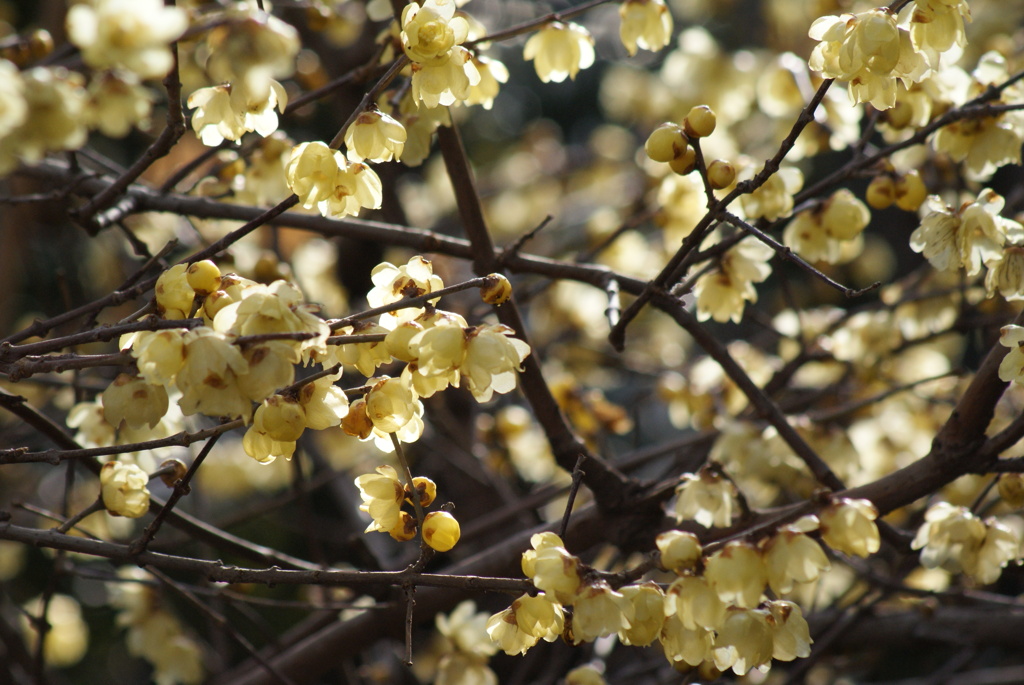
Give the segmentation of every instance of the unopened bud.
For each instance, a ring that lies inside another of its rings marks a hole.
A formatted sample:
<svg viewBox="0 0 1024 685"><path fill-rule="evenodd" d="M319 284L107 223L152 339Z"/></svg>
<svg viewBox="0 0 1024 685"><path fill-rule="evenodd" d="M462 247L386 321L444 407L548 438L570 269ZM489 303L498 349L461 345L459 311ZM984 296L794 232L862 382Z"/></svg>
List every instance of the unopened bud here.
<svg viewBox="0 0 1024 685"><path fill-rule="evenodd" d="M408 541L415 537L417 529L417 522L409 513L402 511L399 516L399 520L395 527L388 531L390 536L394 539L400 542Z"/></svg>
<svg viewBox="0 0 1024 685"><path fill-rule="evenodd" d="M489 304L496 305L500 305L507 301L511 296L512 292L512 286L508 279L502 274L493 273L487 276L488 282L480 288L481 296L483 301Z"/></svg>
<svg viewBox="0 0 1024 685"><path fill-rule="evenodd" d="M713 160L707 168L708 179L709 183L713 189L722 189L731 186L735 181L737 173L735 166L728 162L723 160Z"/></svg>
<svg viewBox="0 0 1024 685"><path fill-rule="evenodd" d="M191 264L186 271L187 282L198 295L208 295L220 288L221 276L220 270L212 260L203 260Z"/></svg>
<svg viewBox="0 0 1024 685"><path fill-rule="evenodd" d="M645 151L652 160L658 162L669 162L684 154L688 146L688 139L679 125L671 123L664 123L654 130L650 135L645 144Z"/></svg>
<svg viewBox="0 0 1024 685"><path fill-rule="evenodd" d="M423 539L432 548L441 552L446 552L452 549L459 540L461 533L460 526L457 520L448 512L439 511L426 514L423 525Z"/></svg>
<svg viewBox="0 0 1024 685"><path fill-rule="evenodd" d="M158 471L160 472L159 476L162 482L168 487L173 487L177 481L184 477L187 471L186 465L181 461L177 459L170 459L161 463Z"/></svg>
<svg viewBox="0 0 1024 685"><path fill-rule="evenodd" d="M866 192L866 201L872 208L881 210L891 206L895 200L896 192L895 187L895 183L891 177L887 175L877 176L870 182Z"/></svg>
<svg viewBox="0 0 1024 685"><path fill-rule="evenodd" d="M700 105L691 109L684 120L683 125L684 130L687 136L692 137L705 137L711 135L715 129L716 125L716 116L713 110L707 105Z"/></svg>
<svg viewBox="0 0 1024 685"><path fill-rule="evenodd" d="M916 212L924 202L927 196L927 189L917 170L912 170L898 180L895 184L895 202L898 207L903 210Z"/></svg>
<svg viewBox="0 0 1024 685"><path fill-rule="evenodd" d="M694 170L696 163L696 153L692 148L687 147L683 155L672 160L669 163L670 168L676 173L680 175L686 175L690 173Z"/></svg>

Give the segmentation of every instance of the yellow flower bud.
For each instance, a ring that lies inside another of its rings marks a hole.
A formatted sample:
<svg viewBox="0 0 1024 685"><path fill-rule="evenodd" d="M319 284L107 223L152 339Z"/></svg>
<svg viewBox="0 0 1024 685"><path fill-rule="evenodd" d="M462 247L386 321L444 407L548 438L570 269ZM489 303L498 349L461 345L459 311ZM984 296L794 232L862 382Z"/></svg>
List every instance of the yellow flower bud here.
<svg viewBox="0 0 1024 685"><path fill-rule="evenodd" d="M692 108L684 120L683 127L686 134L691 137L705 137L711 135L715 129L716 125L716 116L713 110L707 105L699 105Z"/></svg>
<svg viewBox="0 0 1024 685"><path fill-rule="evenodd" d="M669 162L683 155L687 149L689 141L681 127L676 124L666 122L662 124L651 133L645 144L645 151L652 160L658 162Z"/></svg>
<svg viewBox="0 0 1024 685"><path fill-rule="evenodd" d="M155 286L155 291L157 310L164 319L183 319L189 316L195 293L188 283L186 275L186 266L182 264L177 264L160 275Z"/></svg>
<svg viewBox="0 0 1024 685"><path fill-rule="evenodd" d="M895 182L889 175L880 175L873 178L868 187L866 193L866 201L873 209L884 209L892 205L895 200Z"/></svg>
<svg viewBox="0 0 1024 685"><path fill-rule="evenodd" d="M916 212L924 202L927 196L927 189L917 170L912 170L895 182L895 202L898 207L907 211L912 211Z"/></svg>
<svg viewBox="0 0 1024 685"><path fill-rule="evenodd" d="M194 263L189 266L186 272L187 281L197 295L208 295L220 288L221 274L220 270L212 260L203 260Z"/></svg>
<svg viewBox="0 0 1024 685"><path fill-rule="evenodd" d="M687 147L681 156L677 157L668 163L672 171L680 175L686 175L690 173L694 170L696 163L696 153L692 148Z"/></svg>
<svg viewBox="0 0 1024 685"><path fill-rule="evenodd" d="M423 538L428 545L437 551L446 552L452 549L459 540L461 533L458 521L448 512L439 511L426 514L423 525Z"/></svg>
<svg viewBox="0 0 1024 685"><path fill-rule="evenodd" d="M712 188L717 189L722 189L730 186L735 182L737 172L735 166L728 162L723 160L713 160L707 168L708 179Z"/></svg>
<svg viewBox="0 0 1024 685"><path fill-rule="evenodd" d="M1014 473L1006 473L999 478L998 485L998 492L1000 497L1010 506L1014 508L1019 508L1024 507L1024 474Z"/></svg>
<svg viewBox="0 0 1024 685"><path fill-rule="evenodd" d="M488 283L480 288L481 297L484 302L495 305L500 305L507 301L511 296L512 292L512 286L508 279L502 274L493 273L488 276Z"/></svg>

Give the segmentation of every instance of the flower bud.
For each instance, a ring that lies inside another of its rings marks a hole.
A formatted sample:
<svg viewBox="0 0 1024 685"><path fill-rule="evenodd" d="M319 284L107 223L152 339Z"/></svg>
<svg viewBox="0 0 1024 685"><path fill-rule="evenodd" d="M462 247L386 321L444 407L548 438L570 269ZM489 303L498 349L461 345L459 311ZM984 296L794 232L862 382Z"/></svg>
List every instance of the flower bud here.
<svg viewBox="0 0 1024 685"><path fill-rule="evenodd" d="M927 196L927 189L917 170L912 170L895 182L895 202L898 207L903 210L916 212L924 202Z"/></svg>
<svg viewBox="0 0 1024 685"><path fill-rule="evenodd" d="M177 481L184 477L187 471L185 464L180 459L170 459L161 463L159 469L162 472L159 477L164 484L168 487L173 487Z"/></svg>
<svg viewBox="0 0 1024 685"><path fill-rule="evenodd" d="M182 263L173 266L159 276L154 289L157 308L158 313L165 319L183 319L189 316L195 293L188 283L186 275L186 267Z"/></svg>
<svg viewBox="0 0 1024 685"><path fill-rule="evenodd" d="M692 108L684 120L683 124L683 128L687 136L692 137L705 137L710 135L715 130L716 124L716 116L713 110L707 105L699 105Z"/></svg>
<svg viewBox="0 0 1024 685"><path fill-rule="evenodd" d="M737 173L736 168L730 163L724 160L713 160L707 168L708 180L712 188L717 189L722 189L730 186L735 182Z"/></svg>
<svg viewBox="0 0 1024 685"><path fill-rule="evenodd" d="M221 277L221 272L214 262L210 260L204 260L190 264L186 272L187 282L198 295L208 295L216 290L220 287Z"/></svg>
<svg viewBox="0 0 1024 685"><path fill-rule="evenodd" d="M425 507L430 505L436 499L436 485L430 478L422 477L415 477L413 480L413 486L418 493L421 506ZM408 486L406 486L406 499L411 505L411 492Z"/></svg>
<svg viewBox="0 0 1024 685"><path fill-rule="evenodd" d="M422 534L424 541L435 550L442 552L446 552L452 549L459 540L461 533L458 521L448 512L439 511L428 513L424 519Z"/></svg>
<svg viewBox="0 0 1024 685"><path fill-rule="evenodd" d="M681 156L677 157L669 162L670 169L680 175L686 175L694 170L696 163L696 153L692 148L687 147Z"/></svg>
<svg viewBox="0 0 1024 685"><path fill-rule="evenodd" d="M999 477L998 486L998 492L1000 497L1010 506L1015 509L1024 507L1024 474L1016 473L1006 473Z"/></svg>
<svg viewBox="0 0 1024 685"><path fill-rule="evenodd" d="M228 305L233 303L233 299L225 290L217 290L207 295L203 304L203 312L207 318L211 320L215 318L216 314L222 309Z"/></svg>
<svg viewBox="0 0 1024 685"><path fill-rule="evenodd" d="M868 187L866 193L866 201L873 209L884 209L892 205L895 200L896 193L894 180L889 175L880 175L873 178Z"/></svg>
<svg viewBox="0 0 1024 685"><path fill-rule="evenodd" d="M645 144L645 150L649 158L657 162L669 162L683 154L688 146L688 139L679 126L671 123L664 123L654 130L650 135Z"/></svg>
<svg viewBox="0 0 1024 685"><path fill-rule="evenodd" d="M512 292L512 286L508 279L502 274L492 273L487 278L489 282L480 288L481 296L483 301L489 304L496 305L500 305L507 301L511 296Z"/></svg>

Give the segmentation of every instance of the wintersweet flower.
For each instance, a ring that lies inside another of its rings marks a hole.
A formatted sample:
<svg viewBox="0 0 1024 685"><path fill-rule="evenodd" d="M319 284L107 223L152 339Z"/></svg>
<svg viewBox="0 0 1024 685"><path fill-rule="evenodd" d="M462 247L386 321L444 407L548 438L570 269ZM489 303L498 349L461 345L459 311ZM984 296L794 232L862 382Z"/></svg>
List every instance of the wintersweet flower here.
<svg viewBox="0 0 1024 685"><path fill-rule="evenodd" d="M999 255L985 260L985 264L988 269L985 280L985 285L988 297L992 297L997 292L1008 301L1024 300L1024 246L1016 245L1006 245Z"/></svg>
<svg viewBox="0 0 1024 685"><path fill-rule="evenodd" d="M131 428L140 428L147 425L151 428L155 427L167 412L169 402L166 389L161 385L151 384L140 378L123 373L118 375L103 393L103 408L105 417L110 424L116 427L123 421Z"/></svg>
<svg viewBox="0 0 1024 685"><path fill-rule="evenodd" d="M539 638L519 627L517 616L517 603L521 600L516 600L511 607L490 617L487 622L486 631L491 640L497 644L500 650L509 655L525 654L528 649L536 644ZM524 598L529 596L524 594Z"/></svg>
<svg viewBox="0 0 1024 685"><path fill-rule="evenodd" d="M741 203L745 214L749 219L763 218L770 221L774 221L782 217L789 216L793 208L793 195L800 190L803 184L803 176L799 169L792 167L783 167L768 178L766 182L752 192L741 196ZM753 167L747 166L740 175L741 180L752 178L754 174Z"/></svg>
<svg viewBox="0 0 1024 685"><path fill-rule="evenodd" d="M772 271L768 261L773 255L772 248L753 237L746 237L722 256L717 269L700 277L694 285L694 292L697 298L697 318L702 321L710 319L723 323L731 320L737 324L742 318L745 302L757 302L757 292L753 284L764 281Z"/></svg>
<svg viewBox="0 0 1024 685"><path fill-rule="evenodd" d="M962 267L966 269L968 277L980 273L983 262L998 258L1009 233L1024 230L1019 223L1000 216L1006 200L987 187L978 196L974 202L965 202L958 208L949 207L937 196L930 196L926 203L926 212L920 226L911 234L910 245L914 251L922 253L935 268L942 271L955 271Z"/></svg>
<svg viewBox="0 0 1024 685"><path fill-rule="evenodd" d="M799 606L792 602L784 600L770 601L767 605L771 615L767 620L772 629L773 652L772 657L781 661L791 661L797 658L804 658L810 655L810 645L814 642L810 637L808 624Z"/></svg>
<svg viewBox="0 0 1024 685"><path fill-rule="evenodd" d="M334 187L329 196L316 204L323 216L335 218L358 215L362 208L380 209L382 200L382 185L380 179L370 166L359 162L347 163L340 152L336 152L335 157L340 168L334 179Z"/></svg>
<svg viewBox="0 0 1024 685"><path fill-rule="evenodd" d="M128 348L136 361L141 376L150 383L166 385L172 382L175 376L184 364L185 356L184 337L188 329L167 329L156 331L142 331L122 336L119 347L123 350Z"/></svg>
<svg viewBox="0 0 1024 685"><path fill-rule="evenodd" d="M1003 566L1020 556L1020 541L1016 532L992 517L983 521L966 508L952 505L946 502L939 502L928 509L925 515L925 522L918 531L911 548L921 549L921 564L927 568L942 568L952 573L963 572L982 584L989 584L998 580Z"/></svg>
<svg viewBox="0 0 1024 685"><path fill-rule="evenodd" d="M632 605L622 594L611 589L607 583L602 581L590 584L579 590L573 602L572 632L574 644L592 641L600 637L629 629L634 619L634 610Z"/></svg>
<svg viewBox="0 0 1024 685"><path fill-rule="evenodd" d="M362 374L367 377L372 376L378 367L391 361L392 356L385 341L379 342L368 342L348 343L330 347L324 363L327 367L335 361L354 367ZM351 327L345 327L337 331L337 335L368 335L387 334L389 331L378 324L371 322L357 322Z"/></svg>
<svg viewBox="0 0 1024 685"><path fill-rule="evenodd" d="M760 551L754 546L742 541L732 541L708 558L705 564L705 577L722 601L746 608L754 608L760 603L760 599L769 578Z"/></svg>
<svg viewBox="0 0 1024 685"><path fill-rule="evenodd" d="M692 630L717 628L725 619L727 606L703 576L682 576L674 581L669 587L665 596L665 616L677 616L683 627Z"/></svg>
<svg viewBox="0 0 1024 685"><path fill-rule="evenodd" d="M148 122L153 102L152 94L127 72L118 73L108 72L93 77L88 89L89 101L86 113L89 125L109 137L122 138L128 134L134 126L143 126Z"/></svg>
<svg viewBox="0 0 1024 685"><path fill-rule="evenodd" d="M866 557L877 552L880 546L880 537L875 520L879 513L871 501L860 499L847 499L843 498L832 502L820 511L820 528L823 541L835 551L861 557Z"/></svg>
<svg viewBox="0 0 1024 685"><path fill-rule="evenodd" d="M538 77L544 82L562 82L568 77L574 80L579 71L592 66L595 56L593 38L585 28L575 23L552 22L530 37L524 47L524 59L533 60Z"/></svg>
<svg viewBox="0 0 1024 685"><path fill-rule="evenodd" d="M710 657L714 641L714 631L703 627L691 628L684 626L678 616L670 615L665 620L659 639L667 659L672 663L684 663L695 668Z"/></svg>
<svg viewBox="0 0 1024 685"><path fill-rule="evenodd" d="M619 630L619 636L623 643L628 645L645 646L651 644L659 635L665 620L664 601L664 594L659 586L653 582L648 582L637 585L628 585L620 588L620 592L632 606L633 616L629 627Z"/></svg>
<svg viewBox="0 0 1024 685"><path fill-rule="evenodd" d="M702 552L702 548L698 538L692 533L676 530L671 530L659 534L655 541L660 553L660 565L664 568L678 573L693 568L700 559Z"/></svg>
<svg viewBox="0 0 1024 685"><path fill-rule="evenodd" d="M42 656L47 666L62 668L74 666L87 654L89 643L89 628L82 616L80 604L71 596L57 593L44 599L41 595L25 603L21 620L26 648L34 654L38 647L39 631L36 624L30 623L28 617L44 619L48 628L42 642Z"/></svg>
<svg viewBox="0 0 1024 685"><path fill-rule="evenodd" d="M434 274L431 262L421 256L413 256L406 265L396 266L386 261L378 265L371 271L371 277L374 287L366 295L368 304L373 308L399 301L405 297L414 297L430 293L444 288L444 284L440 276ZM395 327L386 325L382 316L381 324L390 329ZM417 314L422 310L416 310Z"/></svg>
<svg viewBox="0 0 1024 685"><path fill-rule="evenodd" d="M161 274L158 278L154 289L157 312L165 319L184 319L189 317L195 294L187 280L187 264L176 264Z"/></svg>
<svg viewBox="0 0 1024 685"><path fill-rule="evenodd" d="M232 10L228 21L216 26L209 32L207 40L209 57L205 65L206 71L215 82L232 84L236 87L243 87L256 98L267 98L273 79L287 78L293 74L295 67L295 59L301 46L298 31L287 23L267 12L258 11L240 2Z"/></svg>
<svg viewBox="0 0 1024 685"><path fill-rule="evenodd" d="M809 67L827 77L849 82L850 99L855 103L869 102L878 109L889 109L896 104L896 80L901 79L906 87L919 81L928 73L928 66L923 56L915 51L908 31L897 26L895 14L887 8L877 8L866 12L818 18L810 27L809 37L821 41L814 49L809 60Z"/></svg>
<svg viewBox="0 0 1024 685"><path fill-rule="evenodd" d="M527 343L512 337L515 332L504 324L478 326L469 331L465 354L459 369L467 388L478 402L485 402L491 399L493 393L505 394L515 389L517 381L516 371L521 371L521 365L531 350Z"/></svg>
<svg viewBox="0 0 1024 685"><path fill-rule="evenodd" d="M564 628L564 612L562 606L542 592L535 596L523 595L513 603L512 607L515 613L518 626L529 635L552 643L562 635Z"/></svg>
<svg viewBox="0 0 1024 685"><path fill-rule="evenodd" d="M407 383L400 378L393 378L386 376L381 376L373 383L373 387L366 395L366 410L375 428L385 433L395 433L413 419L418 401Z"/></svg>
<svg viewBox="0 0 1024 685"><path fill-rule="evenodd" d="M470 26L464 17L456 15L456 0L426 0L421 4L412 1L404 7L402 14L402 30L400 35L404 52L412 61L424 64L439 63L446 61L450 50L467 39Z"/></svg>
<svg viewBox="0 0 1024 685"><path fill-rule="evenodd" d="M993 518L986 519L986 533L984 541L974 557L970 566L965 569L968 574L980 584L991 584L998 580L1004 567L1011 561L1021 557L1021 540L1015 530Z"/></svg>
<svg viewBox="0 0 1024 685"><path fill-rule="evenodd" d="M738 675L742 676L752 669L770 665L773 652L773 634L769 621L770 615L766 610L730 609L729 614L718 632L712 652L715 666L720 672L730 668Z"/></svg>
<svg viewBox="0 0 1024 685"><path fill-rule="evenodd" d="M824 261L831 264L837 263L843 255L844 243L856 239L870 221L870 213L866 205L858 199L848 189L839 189L829 199L813 208L799 212L787 226L783 235L784 243L808 261Z"/></svg>
<svg viewBox="0 0 1024 685"><path fill-rule="evenodd" d="M769 585L777 595L783 595L792 591L796 584L810 582L816 580L822 571L826 571L831 567L828 559L818 542L800 531L789 528L783 528L764 545L764 561L768 575Z"/></svg>
<svg viewBox="0 0 1024 685"><path fill-rule="evenodd" d="M351 161L363 161L382 162L400 158L407 136L405 128L394 118L375 109L360 114L352 125L345 132L345 144L348 149L348 156Z"/></svg>
<svg viewBox="0 0 1024 685"><path fill-rule="evenodd" d="M673 26L672 16L663 0L627 0L618 7L621 19L620 38L630 56L635 55L638 48L656 52L667 45L671 37Z"/></svg>
<svg viewBox="0 0 1024 685"><path fill-rule="evenodd" d="M915 0L910 26L910 37L914 48L923 54L932 68L939 67L939 56L956 46L963 47L966 43L965 22L971 22L971 14L966 0Z"/></svg>
<svg viewBox="0 0 1024 685"><path fill-rule="evenodd" d="M239 388L237 378L248 372L248 364L236 346L229 342L226 336L208 328L202 327L188 331L183 337L185 362L176 375L175 381L182 394L179 404L185 416L201 413L211 416L244 417L247 421L251 413L251 401Z"/></svg>
<svg viewBox="0 0 1024 685"><path fill-rule="evenodd" d="M1024 327L1013 325L1007 325L1002 328L999 340L1000 344L1010 349L1000 363L999 372L1000 379L1007 382L1013 381L1024 386Z"/></svg>
<svg viewBox="0 0 1024 685"><path fill-rule="evenodd" d="M705 527L726 527L731 524L733 503L736 493L736 488L730 480L709 469L702 469L699 474L684 474L676 490L677 496L675 511L677 521L693 520Z"/></svg>
<svg viewBox="0 0 1024 685"><path fill-rule="evenodd" d="M381 466L376 468L376 474L365 474L356 478L355 482L363 502L359 509L369 514L372 520L364 532L378 531L389 532L397 526L400 520L401 504L405 497L405 489L399 480L396 470L390 466Z"/></svg>
<svg viewBox="0 0 1024 685"><path fill-rule="evenodd" d="M93 2L76 4L69 9L66 22L69 40L81 49L83 60L91 67L98 70L116 68L126 69L145 79L164 77L173 66L173 57L169 48L170 43L178 39L188 26L188 17L185 11L173 6L167 6L160 0L97 0Z"/></svg>
<svg viewBox="0 0 1024 685"><path fill-rule="evenodd" d="M285 169L288 187L297 195L304 208L311 209L330 197L334 190L339 169L339 164L334 152L323 142L315 141L300 144L294 147Z"/></svg>
<svg viewBox="0 0 1024 685"><path fill-rule="evenodd" d="M134 518L140 517L149 511L150 497L148 486L149 477L141 468L134 464L127 464L115 461L104 463L100 473L101 492L104 505L108 512L113 515Z"/></svg>
<svg viewBox="0 0 1024 685"><path fill-rule="evenodd" d="M479 82L470 87L468 96L463 101L468 105L479 105L488 110L492 108L494 100L498 95L501 85L508 81L509 75L507 67L501 61L482 56L474 56L472 60L479 77Z"/></svg>
<svg viewBox="0 0 1024 685"><path fill-rule="evenodd" d="M528 550L523 553L521 563L524 574L531 579L537 588L554 597L563 604L571 604L580 588L582 582L579 572L579 559L568 553L559 537L553 533L540 533L532 536L531 543L533 550Z"/></svg>
<svg viewBox="0 0 1024 685"><path fill-rule="evenodd" d="M458 45L448 53L446 61L435 63L422 63L414 62L411 66L412 75L411 88L412 96L426 108L435 108L439 106L451 106L470 97L472 87L480 83L481 78L470 52Z"/></svg>

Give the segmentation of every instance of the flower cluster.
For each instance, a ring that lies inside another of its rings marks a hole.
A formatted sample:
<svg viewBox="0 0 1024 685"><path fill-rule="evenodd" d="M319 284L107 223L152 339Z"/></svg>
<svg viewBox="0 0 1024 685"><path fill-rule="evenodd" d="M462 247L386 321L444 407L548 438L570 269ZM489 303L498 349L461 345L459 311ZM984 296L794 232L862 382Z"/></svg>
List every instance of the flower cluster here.
<svg viewBox="0 0 1024 685"><path fill-rule="evenodd" d="M364 474L356 478L355 482L363 502L359 509L370 515L371 521L364 532L386 532L397 541L406 541L414 538L419 527L418 521L408 509L416 509L413 497L418 500L420 510L431 505L436 497L436 485L427 477L414 477L411 484L402 484L395 469L386 465L376 468L376 474ZM425 514L422 527L422 536L425 543L435 550L443 552L451 550L457 543L461 534L459 523L448 511L434 511Z"/></svg>
<svg viewBox="0 0 1024 685"><path fill-rule="evenodd" d="M994 518L980 519L964 507L955 506L946 502L939 502L928 509L925 515L925 523L919 528L912 544L912 549L921 549L921 564L927 568L942 568L952 573L962 572L981 584L990 584L998 580L1003 568L1012 560L1020 558L1020 538L1014 530Z"/></svg>
<svg viewBox="0 0 1024 685"><path fill-rule="evenodd" d="M358 214L361 208L375 209L380 208L382 199L382 187L380 179L370 166L359 162L349 162L343 153L332 150L323 142L309 142L300 144L294 148L286 167L286 178L288 186L299 198L303 207L307 209L317 208L324 217L341 217Z"/></svg>
<svg viewBox="0 0 1024 685"><path fill-rule="evenodd" d="M710 318L720 322L732 321L738 323L742 317L746 302L757 302L757 292L753 284L764 281L772 271L768 261L773 254L772 248L753 237L746 237L722 256L717 267L699 278L694 285L694 293L697 299L698 319L702 321Z"/></svg>
<svg viewBox="0 0 1024 685"><path fill-rule="evenodd" d="M400 35L403 49L412 62L412 93L414 98L428 108L434 108L440 105L449 106L469 98L471 88L481 83L481 77L470 52L461 45L469 36L470 25L465 17L456 15L456 0L426 0L421 4L413 2L405 6L402 15Z"/></svg>
<svg viewBox="0 0 1024 685"><path fill-rule="evenodd" d="M889 109L895 105L898 79L908 86L923 79L929 70L923 55L915 50L909 30L897 26L895 14L887 8L879 8L856 14L846 14L819 18L811 26L808 36L821 42L814 48L809 60L810 69L820 72L826 77L848 82L851 99L854 103L868 102L878 109Z"/></svg>
<svg viewBox="0 0 1024 685"><path fill-rule="evenodd" d="M606 580L567 551L559 537L549 532L534 535L522 559L523 570L540 592L535 596L523 595L507 609L492 616L487 625L488 634L506 654L522 654L541 640L553 641L560 635L578 644L616 633L624 644L643 646L659 641L669 662L696 666L707 660L720 670L733 669L739 676L756 667L767 671L772 659L789 660L809 655L809 629L797 604L787 600L761 601L767 583L778 593L789 592L795 584L813 581L829 565L819 545L803 533L817 524L811 517L800 526L786 529L759 546L735 540L704 559L697 536L677 530L664 533L657 540L662 566L679 574L665 592L656 582L642 582L613 589ZM703 574L695 573L702 560Z"/></svg>
<svg viewBox="0 0 1024 685"><path fill-rule="evenodd" d="M124 566L117 571L118 580L109 582L110 604L118 610L116 623L127 630L126 638L129 654L146 659L154 668L153 678L159 683L180 683L184 685L193 685L202 682L204 677L203 656L200 645L188 635L177 617L161 606L160 600L153 586L155 579L151 574L138 567Z"/></svg>
<svg viewBox="0 0 1024 685"><path fill-rule="evenodd" d="M983 264L998 265L1003 261L1003 246L1011 236L1020 240L1024 228L1018 223L1000 216L1005 203L1004 199L990 189L985 189L972 201L966 201L956 208L946 205L938 196L930 196L926 202L921 225L911 234L910 245L914 251L922 253L935 268L942 271L954 271L964 268L969 277L979 274Z"/></svg>

